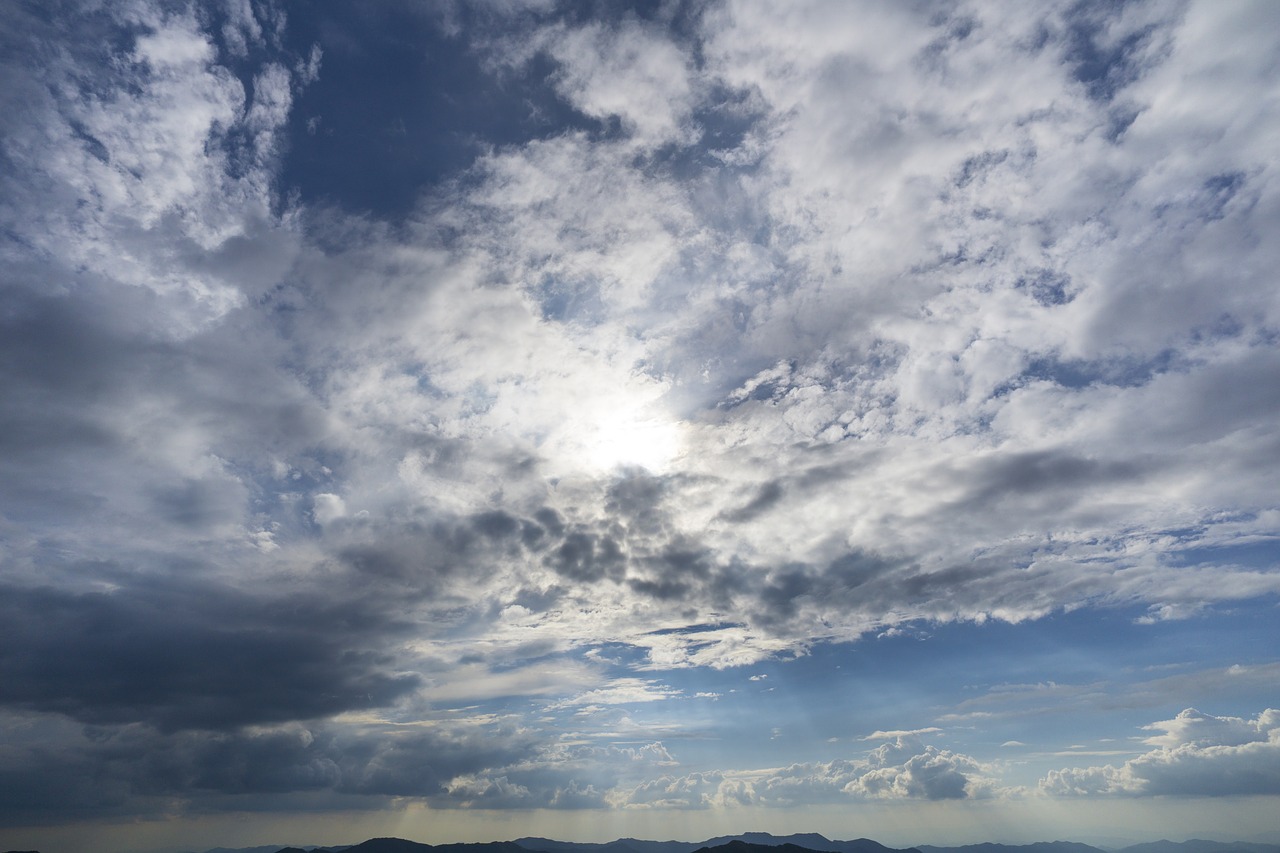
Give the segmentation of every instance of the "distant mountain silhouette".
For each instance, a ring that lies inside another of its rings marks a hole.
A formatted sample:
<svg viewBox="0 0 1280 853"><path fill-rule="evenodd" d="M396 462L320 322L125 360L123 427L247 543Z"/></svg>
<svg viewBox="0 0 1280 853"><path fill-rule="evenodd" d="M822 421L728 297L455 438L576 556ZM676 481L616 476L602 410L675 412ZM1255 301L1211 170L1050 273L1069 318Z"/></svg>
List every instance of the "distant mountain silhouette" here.
<svg viewBox="0 0 1280 853"><path fill-rule="evenodd" d="M537 837L523 837L513 842L528 851L539 853L689 853L697 847L689 842L668 841L650 841L626 838L604 843L563 842Z"/></svg>
<svg viewBox="0 0 1280 853"><path fill-rule="evenodd" d="M762 832L749 832L738 835L716 837L701 842L655 841L626 838L606 843L561 842L550 839L529 837L516 839L515 844L538 853L693 853L704 848L714 849L736 842L770 848L764 853L779 853L779 847L790 846L809 853L902 853L869 839L858 839L850 841L833 841L817 833L803 833L786 836L777 836Z"/></svg>
<svg viewBox="0 0 1280 853"><path fill-rule="evenodd" d="M375 838L347 848L342 853L529 853L528 849L512 842L462 843L431 845L395 838Z"/></svg>
<svg viewBox="0 0 1280 853"><path fill-rule="evenodd" d="M715 837L702 842L658 841L624 838L604 843L563 842L539 837L524 837L513 841L432 845L396 838L374 838L356 845L333 845L326 847L294 847L215 848L204 853L1108 853L1100 848L1081 843L1060 841L1015 845L988 843L951 847L921 845L912 848L894 849L867 838L844 841L831 840L818 833L804 833L782 836L761 832L749 832L738 835ZM1254 842L1222 842L1197 839L1183 842L1161 841L1130 846L1110 853L1280 853L1280 845ZM9 851L13 853L36 853L32 851Z"/></svg>
<svg viewBox="0 0 1280 853"><path fill-rule="evenodd" d="M1010 845L991 843L984 843L953 847L943 847L927 845L919 845L917 849L924 853L1105 853L1099 848L1076 842L1054 841L1052 842L1039 842L1022 845ZM1193 851L1148 851L1148 853L1193 853Z"/></svg>
<svg viewBox="0 0 1280 853"><path fill-rule="evenodd" d="M808 848L793 844L752 844L748 841L729 841L723 844L718 844L714 847L700 847L693 853L812 853Z"/></svg>
<svg viewBox="0 0 1280 853"><path fill-rule="evenodd" d="M758 832L750 832L739 835L714 838L702 843L706 847L713 848L737 841L751 845L764 846L776 849L781 846L794 846L802 849L824 853L899 853L895 848L890 848L870 839L863 838L846 841L833 841L818 833L802 833L785 836L774 836L768 833ZM919 848L906 848L913 851Z"/></svg>
<svg viewBox="0 0 1280 853"><path fill-rule="evenodd" d="M1164 840L1125 847L1117 853L1280 853L1280 845L1249 842L1224 842L1199 839L1194 839L1182 842L1175 842Z"/></svg>
<svg viewBox="0 0 1280 853"><path fill-rule="evenodd" d="M915 853L915 848L909 848L905 851L897 851L866 839L849 842L832 842L820 836L816 837L826 844L820 849L800 846L789 842L779 842L772 836L767 843L754 843L738 839L715 845L709 845L699 848L693 853Z"/></svg>

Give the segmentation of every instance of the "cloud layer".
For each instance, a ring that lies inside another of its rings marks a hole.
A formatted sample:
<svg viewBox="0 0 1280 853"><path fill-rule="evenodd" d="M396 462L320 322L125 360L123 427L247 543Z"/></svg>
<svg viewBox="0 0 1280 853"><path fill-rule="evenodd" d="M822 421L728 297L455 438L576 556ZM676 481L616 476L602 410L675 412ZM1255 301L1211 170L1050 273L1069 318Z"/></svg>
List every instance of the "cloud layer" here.
<svg viewBox="0 0 1280 853"><path fill-rule="evenodd" d="M1274 65L1280 58L1271 4L1059 4L1043 9L745 0L595 16L546 4L493 4L415 16L423 36L463 45L494 91L523 82L573 118L558 125L531 105L499 141L476 140L470 166L421 189L408 214L352 210L282 185L283 164L345 109L326 86L325 56L375 51L318 24L326 44L295 43L287 11L268 3L188 6L139 2L0 11L5 89L0 116L0 704L12 717L6 822L162 811L171 795L214 809L212 794L382 798L411 797L466 807L647 808L991 797L1005 792L992 761L918 740L939 727L885 720L869 755L769 770L678 763L679 749L625 714L640 705L694 700L656 675L800 658L817 646L928 623L1024 623L1086 608L1134 608L1153 625L1276 596L1280 304ZM1277 793L1273 710L1251 721L1183 712L1134 760L1047 775L1048 794ZM545 723L586 709L612 725L577 743ZM449 717L498 699L525 704ZM20 783L48 756L40 785Z"/></svg>

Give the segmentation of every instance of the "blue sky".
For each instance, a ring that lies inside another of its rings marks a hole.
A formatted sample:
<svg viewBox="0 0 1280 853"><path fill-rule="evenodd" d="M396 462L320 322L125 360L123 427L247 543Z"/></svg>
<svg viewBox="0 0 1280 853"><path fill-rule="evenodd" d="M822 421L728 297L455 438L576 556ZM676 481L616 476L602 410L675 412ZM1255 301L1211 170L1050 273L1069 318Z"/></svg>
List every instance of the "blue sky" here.
<svg viewBox="0 0 1280 853"><path fill-rule="evenodd" d="M434 842L541 835L579 840L807 831L895 844L1264 836L1280 803L1280 502L1280 380L1278 10L1273 3L1015 3L517 2L84 2L0 10L0 251L0 841L7 849L153 851L270 843L348 843L387 833Z"/></svg>

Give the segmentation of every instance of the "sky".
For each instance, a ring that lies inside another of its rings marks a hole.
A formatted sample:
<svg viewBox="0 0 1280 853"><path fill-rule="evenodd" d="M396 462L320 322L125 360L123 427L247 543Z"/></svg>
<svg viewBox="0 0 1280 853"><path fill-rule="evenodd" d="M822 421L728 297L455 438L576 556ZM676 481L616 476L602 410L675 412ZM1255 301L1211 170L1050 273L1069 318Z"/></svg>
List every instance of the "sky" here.
<svg viewBox="0 0 1280 853"><path fill-rule="evenodd" d="M386 834L434 843L512 839L700 838L752 830L874 838L888 844L1275 837L1280 766L1280 5L1270 2L889 2L721 0L632 3L61 0L0 6L0 847L58 853L191 850L273 843L347 844Z"/></svg>

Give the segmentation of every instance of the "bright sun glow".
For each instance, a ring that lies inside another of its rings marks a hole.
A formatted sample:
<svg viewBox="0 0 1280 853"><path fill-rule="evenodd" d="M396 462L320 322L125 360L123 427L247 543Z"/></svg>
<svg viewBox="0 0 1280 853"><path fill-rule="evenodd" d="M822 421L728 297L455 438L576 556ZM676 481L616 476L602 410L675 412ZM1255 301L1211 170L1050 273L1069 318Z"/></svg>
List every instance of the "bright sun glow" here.
<svg viewBox="0 0 1280 853"><path fill-rule="evenodd" d="M589 467L601 471L610 471L625 467L639 467L655 473L663 472L680 452L680 430L676 423L661 418L640 416L637 412L624 412L602 415L581 438L584 448L584 460Z"/></svg>

